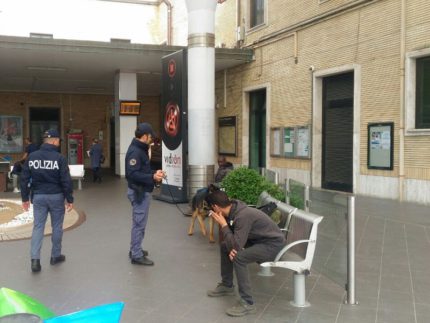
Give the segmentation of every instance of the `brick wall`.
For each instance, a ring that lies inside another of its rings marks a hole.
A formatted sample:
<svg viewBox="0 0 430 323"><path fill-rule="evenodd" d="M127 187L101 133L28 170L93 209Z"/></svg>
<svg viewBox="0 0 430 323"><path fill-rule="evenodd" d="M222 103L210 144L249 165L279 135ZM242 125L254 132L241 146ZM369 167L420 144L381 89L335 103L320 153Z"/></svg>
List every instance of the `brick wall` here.
<svg viewBox="0 0 430 323"><path fill-rule="evenodd" d="M0 110L3 115L14 115L23 117L23 133L24 137L29 136L29 108L34 107L47 107L60 109L60 125L63 138L70 129L82 129L84 136L84 150L86 150L91 146L92 138L99 136L99 131L103 131L103 138L102 143L104 152L107 157L107 162L103 165L108 168L110 140L114 140L110 136L110 120L112 113L112 109L114 102L114 97L107 95L80 95L37 93L22 93L0 92ZM138 121L143 122L150 122L153 126L155 131L159 133L161 124L161 117L159 111L159 97L140 97L143 107ZM10 155L17 161L23 153ZM62 145L62 153L66 155L66 145ZM6 154L0 154L1 157Z"/></svg>

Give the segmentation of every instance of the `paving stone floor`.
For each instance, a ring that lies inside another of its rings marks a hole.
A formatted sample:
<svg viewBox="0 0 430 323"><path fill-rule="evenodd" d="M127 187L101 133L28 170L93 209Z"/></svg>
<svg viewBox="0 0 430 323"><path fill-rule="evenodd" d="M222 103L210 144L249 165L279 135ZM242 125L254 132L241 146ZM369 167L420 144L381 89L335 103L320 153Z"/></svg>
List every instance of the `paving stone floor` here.
<svg viewBox="0 0 430 323"><path fill-rule="evenodd" d="M64 234L63 251L67 257L66 263L54 267L49 265L50 237L45 237L42 255L42 271L38 274L30 273L29 240L0 242L0 285L23 292L39 300L58 314L64 314L105 303L124 301L125 305L122 322L274 322L339 323L343 322L382 323L430 322L430 239L429 235L430 221L430 209L424 206L370 198L357 198L357 298L359 305L352 306L343 304L345 297L344 289L330 279L314 270L306 279L307 297L312 306L302 309L293 308L289 303L292 298L292 272L274 268L275 277L258 277L258 265L251 266L250 274L258 312L243 318L229 318L223 311L235 302L235 296L212 299L206 296L206 290L214 287L219 280L219 261L217 244L212 244L196 230L195 236L187 236L187 230L190 218L182 215L175 205L156 200L152 201L144 248L149 250L151 259L155 261L155 267L143 267L131 265L128 258L131 208L125 195L126 184L124 179L106 176L102 184L83 182L83 191L75 191L75 207L85 212L86 220L82 225ZM13 198L16 193L0 193L0 198ZM184 211L188 205L182 204L180 208Z"/></svg>

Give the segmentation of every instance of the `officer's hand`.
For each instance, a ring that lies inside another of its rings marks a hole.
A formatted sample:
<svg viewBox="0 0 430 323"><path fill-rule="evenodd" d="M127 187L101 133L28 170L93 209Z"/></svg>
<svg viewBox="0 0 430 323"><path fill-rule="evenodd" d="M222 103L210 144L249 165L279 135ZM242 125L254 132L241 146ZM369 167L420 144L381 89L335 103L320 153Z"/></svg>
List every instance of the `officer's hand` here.
<svg viewBox="0 0 430 323"><path fill-rule="evenodd" d="M164 176L164 172L162 170L158 170L154 173L153 177L156 182L161 182Z"/></svg>
<svg viewBox="0 0 430 323"><path fill-rule="evenodd" d="M73 208L73 203L66 203L65 205L67 213L68 212L70 212Z"/></svg>
<svg viewBox="0 0 430 323"><path fill-rule="evenodd" d="M29 211L30 205L30 201L25 201L27 202L22 202L22 206L25 212Z"/></svg>

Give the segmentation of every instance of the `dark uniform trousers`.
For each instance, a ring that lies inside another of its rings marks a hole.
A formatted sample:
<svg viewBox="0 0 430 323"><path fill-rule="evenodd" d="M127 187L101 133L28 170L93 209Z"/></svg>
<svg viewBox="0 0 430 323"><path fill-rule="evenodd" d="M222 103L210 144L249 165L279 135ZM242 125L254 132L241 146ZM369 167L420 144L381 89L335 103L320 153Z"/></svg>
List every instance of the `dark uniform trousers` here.
<svg viewBox="0 0 430 323"><path fill-rule="evenodd" d="M61 253L63 230L63 223L65 211L64 196L61 192L57 194L35 194L33 198L33 208L34 222L31 243L31 259L40 259L41 250L44 234L45 223L49 212L50 214L52 230L52 237L51 235L52 246L51 257L58 257Z"/></svg>
<svg viewBox="0 0 430 323"><path fill-rule="evenodd" d="M145 192L142 200L137 202L136 197L134 190L128 188L127 193L128 199L130 200L132 207L132 223L131 238L130 249L132 258L139 258L143 256L142 249L142 242L144 238L145 234L145 230L147 222L150 203L151 194L149 192Z"/></svg>

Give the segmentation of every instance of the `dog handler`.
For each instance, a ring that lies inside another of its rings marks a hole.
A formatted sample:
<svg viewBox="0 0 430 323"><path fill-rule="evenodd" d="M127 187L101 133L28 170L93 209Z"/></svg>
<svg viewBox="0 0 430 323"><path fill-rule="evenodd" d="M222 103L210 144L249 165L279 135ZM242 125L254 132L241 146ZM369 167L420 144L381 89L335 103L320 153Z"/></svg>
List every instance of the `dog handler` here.
<svg viewBox="0 0 430 323"><path fill-rule="evenodd" d="M256 308L252 299L247 266L249 263L273 261L280 250L285 246L286 242L284 235L273 221L264 213L257 209L249 207L244 203L238 200L230 200L224 191L215 191L206 196L206 201L212 210L211 215L216 222L221 226L221 230L224 238L220 245L221 267L221 274L222 280L214 290L207 291L208 296L213 297L234 295L233 276L233 268L236 275L240 299L237 305L227 309L226 313L231 316L242 316L255 313Z"/></svg>
<svg viewBox="0 0 430 323"><path fill-rule="evenodd" d="M31 153L25 162L21 176L21 189L22 205L24 210L28 212L30 205L30 191L33 205L34 221L31 242L31 268L32 272L38 272L41 270L40 257L45 225L49 211L50 214L52 229L52 248L50 262L51 266L65 261L65 257L61 252L62 247L63 225L65 210L70 211L73 207L73 187L66 158L60 154L59 150L60 142L60 136L57 130L48 130L43 135L44 139L40 149Z"/></svg>
<svg viewBox="0 0 430 323"><path fill-rule="evenodd" d="M126 177L128 184L127 196L131 203L132 207L132 218L131 239L129 255L132 264L152 266L155 263L147 257L148 252L142 249L142 243L144 238L150 203L151 193L156 183L160 183L165 175L162 170L152 171L150 164L150 160L148 154L149 147L155 135L151 125L148 123L140 123L135 131L135 135L129 147L125 157Z"/></svg>

